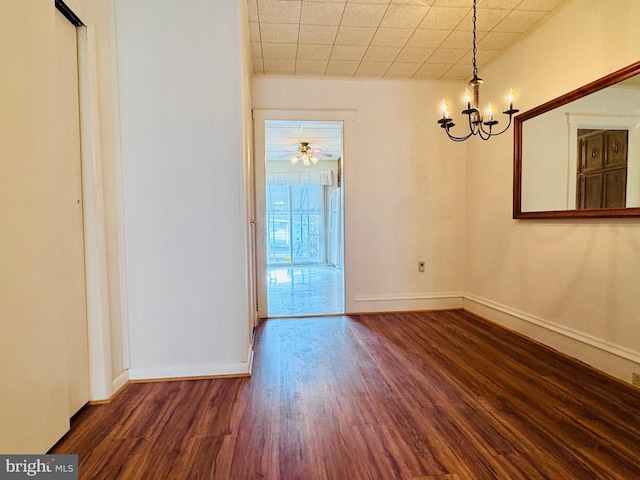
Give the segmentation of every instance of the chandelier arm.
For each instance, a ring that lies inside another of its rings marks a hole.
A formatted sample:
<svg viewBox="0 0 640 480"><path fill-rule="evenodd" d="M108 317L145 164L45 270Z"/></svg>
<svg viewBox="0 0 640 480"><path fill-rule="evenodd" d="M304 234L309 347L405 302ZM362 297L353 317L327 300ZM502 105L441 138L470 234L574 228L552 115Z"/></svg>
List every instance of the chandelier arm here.
<svg viewBox="0 0 640 480"><path fill-rule="evenodd" d="M489 130L487 130L484 128L484 124L480 124L480 132L486 136L486 138L482 135L481 134L481 138L485 139L487 139L494 135L492 132L492 126L493 125L489 126Z"/></svg>
<svg viewBox="0 0 640 480"><path fill-rule="evenodd" d="M472 115L470 114L468 114L468 116L469 130L471 134L474 134L474 132L476 128L473 121L472 120Z"/></svg>
<svg viewBox="0 0 640 480"><path fill-rule="evenodd" d="M455 142L462 142L468 139L471 135L471 134L464 137L455 137L449 134L448 135L449 139Z"/></svg>
<svg viewBox="0 0 640 480"><path fill-rule="evenodd" d="M461 142L466 140L472 136L478 134L480 130L481 124L473 121L471 115L468 115L469 132L466 136L458 137L451 134L450 131L451 126L448 123L444 128L448 137L452 140L457 142Z"/></svg>
<svg viewBox="0 0 640 480"><path fill-rule="evenodd" d="M479 133L482 129L482 120L472 120L470 123L471 127L470 128L474 135L478 135Z"/></svg>
<svg viewBox="0 0 640 480"><path fill-rule="evenodd" d="M480 125L479 132L478 130L478 135L481 139L486 141L487 140L491 138L493 136L492 133L488 132Z"/></svg>
<svg viewBox="0 0 640 480"><path fill-rule="evenodd" d="M467 135L463 137L457 137L451 134L449 130L449 126L444 127L444 128L447 135L450 139L456 142L461 142L466 140L472 136L473 132L472 131Z"/></svg>
<svg viewBox="0 0 640 480"><path fill-rule="evenodd" d="M512 123L512 117L510 114L509 119L509 121L507 125L504 129L499 132L494 133L491 129L487 132L486 132L483 127L482 131L490 136L486 138L500 135L506 132L510 127Z"/></svg>

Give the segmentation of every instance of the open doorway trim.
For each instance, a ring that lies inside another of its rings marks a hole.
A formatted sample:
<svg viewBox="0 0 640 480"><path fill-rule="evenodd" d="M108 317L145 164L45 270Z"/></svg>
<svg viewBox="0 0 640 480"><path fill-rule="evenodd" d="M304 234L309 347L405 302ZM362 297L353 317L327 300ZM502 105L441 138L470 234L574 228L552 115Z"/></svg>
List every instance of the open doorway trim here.
<svg viewBox="0 0 640 480"><path fill-rule="evenodd" d="M85 267L90 381L90 402L100 402L108 399L128 381L128 348L125 288L123 257L120 258L121 275L119 279L122 297L121 306L123 340L124 372L113 379L108 266L107 256L106 211L104 199L104 187L99 87L97 33L91 17L85 6L74 0L56 0L55 7L77 27L81 154L84 234L85 240ZM118 242L121 249L123 244L121 199L118 198ZM116 125L116 139L115 160L119 169L119 149L118 125ZM113 102L117 119L118 100L116 91ZM118 176L118 192L121 184Z"/></svg>
<svg viewBox="0 0 640 480"><path fill-rule="evenodd" d="M309 110L287 109L255 109L253 113L254 127L255 194L257 226L256 245L257 273L256 277L258 296L258 318L267 318L266 277L266 245L264 220L266 211L265 196L265 120L336 121L343 121L343 156L348 159L353 158L354 153L350 147L350 141L353 136L354 122L356 110ZM344 214L344 285L345 307L347 307L348 299L353 297L350 293L348 280L349 264L348 232L346 227L348 215L349 167L349 159L343 166L342 182L344 186L345 209Z"/></svg>

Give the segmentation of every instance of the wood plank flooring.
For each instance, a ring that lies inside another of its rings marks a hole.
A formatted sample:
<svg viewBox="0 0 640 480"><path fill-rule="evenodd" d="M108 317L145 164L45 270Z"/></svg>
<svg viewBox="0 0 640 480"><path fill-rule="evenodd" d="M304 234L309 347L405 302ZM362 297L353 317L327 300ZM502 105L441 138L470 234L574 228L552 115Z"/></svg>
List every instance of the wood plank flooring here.
<svg viewBox="0 0 640 480"><path fill-rule="evenodd" d="M86 407L74 420L71 432L53 448L52 453L78 453L81 479L305 479L355 480L360 479L559 479L640 479L640 390L623 384L464 311L454 311L267 320L258 329L253 377L138 384L130 384L111 404Z"/></svg>

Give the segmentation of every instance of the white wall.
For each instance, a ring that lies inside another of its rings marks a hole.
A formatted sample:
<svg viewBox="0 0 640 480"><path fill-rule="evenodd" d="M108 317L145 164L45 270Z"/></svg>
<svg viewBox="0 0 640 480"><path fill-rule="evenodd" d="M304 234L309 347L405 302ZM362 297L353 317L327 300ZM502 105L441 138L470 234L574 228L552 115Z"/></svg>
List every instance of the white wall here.
<svg viewBox="0 0 640 480"><path fill-rule="evenodd" d="M640 372L640 296L638 292L640 265L640 219L518 221L512 220L512 133L504 137L470 146L467 162L467 250L465 307L532 337L626 381L630 381L632 371ZM517 102L522 110L527 110L638 60L640 3L635 0L584 0L570 2L554 17L483 71L485 99L499 98L499 93L512 85L518 94Z"/></svg>
<svg viewBox="0 0 640 480"><path fill-rule="evenodd" d="M246 120L248 105L247 74L243 53L247 40L241 1L177 0L158 2L121 0L116 3L120 77L125 223L131 366L131 378L151 378L248 372L249 345L249 287L247 283L247 207L245 203L247 139L243 124Z"/></svg>
<svg viewBox="0 0 640 480"><path fill-rule="evenodd" d="M345 233L345 273L346 293L345 304L347 312L387 311L461 306L464 260L464 170L465 146L454 148L437 126L439 99L451 86L442 84L414 81L385 81L325 78L317 79L258 76L253 79L252 97L254 109L334 110L355 109L353 126L346 126L344 139ZM418 273L418 260L426 261L426 273Z"/></svg>

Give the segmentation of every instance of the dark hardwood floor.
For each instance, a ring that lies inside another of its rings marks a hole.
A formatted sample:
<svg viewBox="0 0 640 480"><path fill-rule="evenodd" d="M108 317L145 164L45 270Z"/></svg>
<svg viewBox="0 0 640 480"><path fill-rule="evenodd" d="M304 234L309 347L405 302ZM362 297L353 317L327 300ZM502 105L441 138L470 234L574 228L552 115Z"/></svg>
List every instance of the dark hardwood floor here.
<svg viewBox="0 0 640 480"><path fill-rule="evenodd" d="M305 479L355 480L360 479L581 479L640 479L640 391L463 311L268 320L258 330L253 377L131 384L108 405L88 406L75 417L71 431L51 452L79 454L81 479Z"/></svg>

